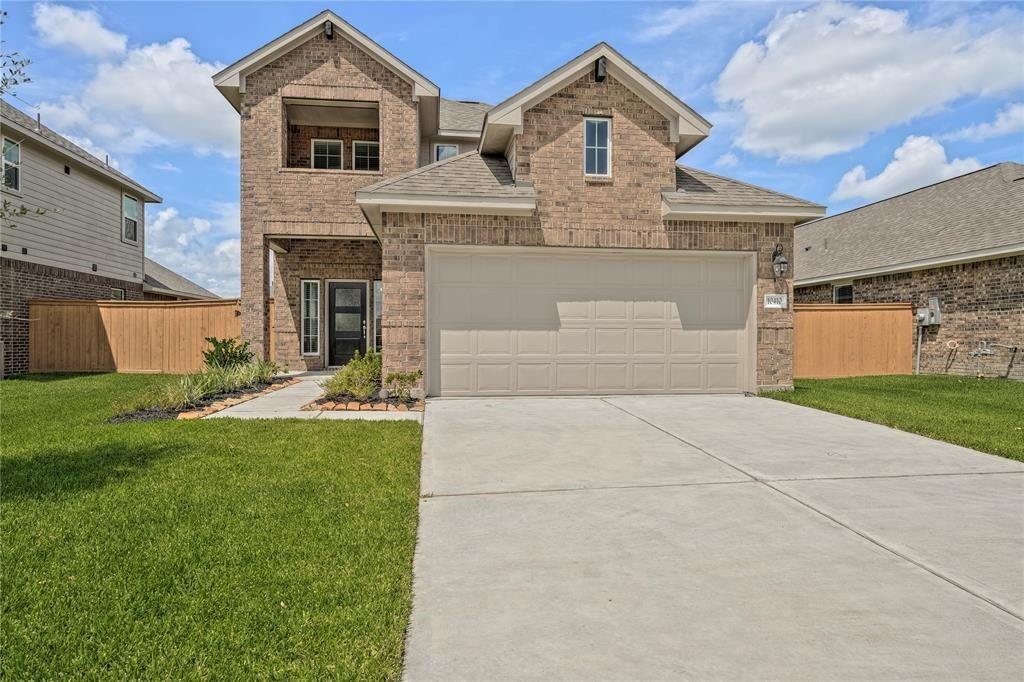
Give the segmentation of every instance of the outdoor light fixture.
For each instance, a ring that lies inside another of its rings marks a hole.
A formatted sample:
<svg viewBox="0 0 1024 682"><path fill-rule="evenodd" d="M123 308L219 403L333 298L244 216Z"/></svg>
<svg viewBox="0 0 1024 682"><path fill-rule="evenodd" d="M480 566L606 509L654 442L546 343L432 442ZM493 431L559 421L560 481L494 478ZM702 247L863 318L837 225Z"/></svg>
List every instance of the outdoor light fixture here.
<svg viewBox="0 0 1024 682"><path fill-rule="evenodd" d="M333 26L332 22L328 21L324 25L325 36L327 40L333 40Z"/></svg>
<svg viewBox="0 0 1024 682"><path fill-rule="evenodd" d="M789 264L787 259L783 256L783 248L781 244L777 244L773 252L772 259L772 265L775 279L782 277L787 273Z"/></svg>

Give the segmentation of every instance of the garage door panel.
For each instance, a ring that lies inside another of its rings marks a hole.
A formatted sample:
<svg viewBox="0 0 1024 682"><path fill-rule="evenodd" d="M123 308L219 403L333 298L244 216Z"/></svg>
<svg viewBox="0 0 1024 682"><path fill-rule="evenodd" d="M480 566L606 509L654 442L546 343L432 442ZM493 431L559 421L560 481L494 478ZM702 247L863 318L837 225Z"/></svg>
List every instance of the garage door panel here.
<svg viewBox="0 0 1024 682"><path fill-rule="evenodd" d="M693 254L612 253L586 249L578 252L494 248L484 252L453 247L451 252L439 249L428 256L429 391L434 395L573 394L739 392L749 387L753 364L751 307L753 267L748 257Z"/></svg>

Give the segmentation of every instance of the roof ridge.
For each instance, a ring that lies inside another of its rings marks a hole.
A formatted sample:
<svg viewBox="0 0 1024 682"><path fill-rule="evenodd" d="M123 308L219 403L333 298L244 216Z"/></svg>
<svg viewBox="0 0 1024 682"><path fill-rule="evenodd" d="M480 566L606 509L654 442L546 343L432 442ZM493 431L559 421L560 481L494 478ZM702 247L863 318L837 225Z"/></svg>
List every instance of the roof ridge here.
<svg viewBox="0 0 1024 682"><path fill-rule="evenodd" d="M806 227L827 220L852 213L867 208L909 195L919 191L935 187L939 185L993 169L1006 164L1010 164L1023 165L1013 161L1002 161L963 174L935 182L888 197L871 202L832 215L820 217L796 227Z"/></svg>
<svg viewBox="0 0 1024 682"><path fill-rule="evenodd" d="M370 192L378 190L388 186L396 182L410 178L432 169L446 165L474 154L480 154L475 149L417 168L360 189L357 192Z"/></svg>
<svg viewBox="0 0 1024 682"><path fill-rule="evenodd" d="M676 168L686 171L695 171L709 175L718 179L736 183L741 185L790 199L801 204L823 208L827 208L827 206L806 200L798 197L765 187L726 176L716 174L705 170L676 163Z"/></svg>

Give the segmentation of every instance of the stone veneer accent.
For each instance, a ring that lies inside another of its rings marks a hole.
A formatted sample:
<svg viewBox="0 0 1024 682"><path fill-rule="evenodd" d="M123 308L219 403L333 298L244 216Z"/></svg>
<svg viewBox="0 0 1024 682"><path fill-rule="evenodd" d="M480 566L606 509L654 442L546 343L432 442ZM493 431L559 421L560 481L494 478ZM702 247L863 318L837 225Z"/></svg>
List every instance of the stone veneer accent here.
<svg viewBox="0 0 1024 682"><path fill-rule="evenodd" d="M787 258L792 258L792 225L779 223L666 221L655 229L626 231L609 226L593 228L544 228L536 217L516 217L433 214L385 214L382 226L384 302L383 309L383 372L426 369L425 270L425 246L433 244L508 246L540 246L594 248L627 248L757 252L757 382L760 390L792 388L792 311L766 311L761 308L764 293L791 293L792 279L773 280L771 259L775 244L782 243Z"/></svg>
<svg viewBox="0 0 1024 682"><path fill-rule="evenodd" d="M125 289L125 300L143 300L142 283L133 282L7 258L0 258L0 310L12 312L16 320L0 319L0 339L3 345L3 376L28 372L29 363L29 300L40 299L109 300L111 287Z"/></svg>
<svg viewBox="0 0 1024 682"><path fill-rule="evenodd" d="M374 304L372 281L381 279L381 249L377 242L369 240L326 240L294 239L279 241L288 249L288 253L275 253L274 291L275 313L272 323L275 345L275 362L290 370L316 370L325 367L327 342L325 301L327 294L327 279L368 280L367 315L368 330L372 329ZM321 282L321 353L318 357L302 356L300 342L301 298L300 281L313 278ZM368 346L372 341L372 332L368 332ZM279 301L286 302L285 306L275 304Z"/></svg>
<svg viewBox="0 0 1024 682"><path fill-rule="evenodd" d="M930 297L937 296L940 300L942 325L925 328L921 354L921 372L1024 379L1024 255L853 280L854 303L912 302L917 307L926 305ZM821 284L796 289L796 303L832 303L832 284ZM1015 356L1005 349L997 349L995 355L979 360L967 354L978 347L980 340L1020 346ZM952 341L960 341L959 349L949 349L946 344Z"/></svg>
<svg viewBox="0 0 1024 682"><path fill-rule="evenodd" d="M350 235L368 231L366 220L355 203L355 191L387 177L416 169L419 138L418 109L412 86L337 32L329 42L321 33L247 77L241 105L241 302L243 333L258 355L266 355L269 329L266 300L270 293L266 235L323 236ZM287 129L283 98L289 97L375 102L379 105L381 173L286 168Z"/></svg>

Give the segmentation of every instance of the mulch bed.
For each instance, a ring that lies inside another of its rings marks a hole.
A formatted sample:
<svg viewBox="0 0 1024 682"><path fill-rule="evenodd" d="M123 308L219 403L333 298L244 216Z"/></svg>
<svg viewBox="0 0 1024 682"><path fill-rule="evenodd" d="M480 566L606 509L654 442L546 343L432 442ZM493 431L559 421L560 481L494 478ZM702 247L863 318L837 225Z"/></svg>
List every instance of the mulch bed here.
<svg viewBox="0 0 1024 682"><path fill-rule="evenodd" d="M148 408L131 413L114 416L107 421L112 424L172 419L198 419L235 405L239 404L295 384L299 380L292 378L278 378L267 384L260 384L248 389L213 395L203 399L197 406L179 410L165 410L157 408Z"/></svg>
<svg viewBox="0 0 1024 682"><path fill-rule="evenodd" d="M360 401L354 398L339 399L320 398L304 405L301 409L311 411L415 411L422 412L425 404L423 400L416 400L408 403L402 402L395 398L381 399L375 399L367 401Z"/></svg>

